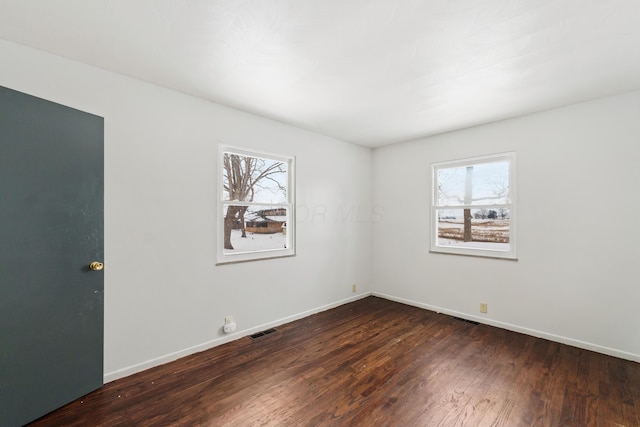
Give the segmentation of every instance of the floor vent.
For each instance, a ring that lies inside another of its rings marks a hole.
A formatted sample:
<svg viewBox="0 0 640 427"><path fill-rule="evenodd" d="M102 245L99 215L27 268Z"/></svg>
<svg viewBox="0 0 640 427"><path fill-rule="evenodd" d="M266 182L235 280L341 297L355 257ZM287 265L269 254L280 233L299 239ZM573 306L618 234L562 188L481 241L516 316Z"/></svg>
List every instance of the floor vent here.
<svg viewBox="0 0 640 427"><path fill-rule="evenodd" d="M270 329L250 335L250 339L255 340L261 338L265 336L273 333L277 331L275 330L277 329L271 328Z"/></svg>
<svg viewBox="0 0 640 427"><path fill-rule="evenodd" d="M462 321L473 325L479 325L480 323L478 322L466 319L457 317L452 317L456 320Z"/></svg>

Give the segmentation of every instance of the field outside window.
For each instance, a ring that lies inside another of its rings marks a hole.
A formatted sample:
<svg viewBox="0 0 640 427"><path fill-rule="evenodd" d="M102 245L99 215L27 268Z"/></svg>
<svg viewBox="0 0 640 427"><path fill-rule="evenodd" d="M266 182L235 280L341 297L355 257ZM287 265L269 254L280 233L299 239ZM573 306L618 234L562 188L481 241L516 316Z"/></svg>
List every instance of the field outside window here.
<svg viewBox="0 0 640 427"><path fill-rule="evenodd" d="M515 154L510 153L436 164L432 165L433 179L432 227L431 251L439 252L507 258L515 258Z"/></svg>

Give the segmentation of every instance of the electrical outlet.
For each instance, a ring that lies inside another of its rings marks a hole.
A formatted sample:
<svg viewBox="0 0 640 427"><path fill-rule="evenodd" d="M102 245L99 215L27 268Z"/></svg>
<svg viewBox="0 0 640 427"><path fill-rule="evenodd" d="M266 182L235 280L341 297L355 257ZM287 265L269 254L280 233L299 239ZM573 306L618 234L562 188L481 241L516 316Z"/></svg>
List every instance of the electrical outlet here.
<svg viewBox="0 0 640 427"><path fill-rule="evenodd" d="M480 312L486 314L488 310L488 306L487 303L480 303Z"/></svg>
<svg viewBox="0 0 640 427"><path fill-rule="evenodd" d="M356 284L352 284L352 292L354 292L355 294L356 290Z"/></svg>
<svg viewBox="0 0 640 427"><path fill-rule="evenodd" d="M225 325L232 323L233 323L233 316L226 316L225 319Z"/></svg>

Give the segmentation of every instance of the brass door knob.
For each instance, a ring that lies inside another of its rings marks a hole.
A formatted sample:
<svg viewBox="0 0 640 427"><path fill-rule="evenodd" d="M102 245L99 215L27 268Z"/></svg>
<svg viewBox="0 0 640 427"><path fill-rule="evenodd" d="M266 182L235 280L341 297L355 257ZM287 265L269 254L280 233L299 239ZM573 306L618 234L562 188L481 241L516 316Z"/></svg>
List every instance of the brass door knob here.
<svg viewBox="0 0 640 427"><path fill-rule="evenodd" d="M90 269L94 271L98 271L103 270L104 266L104 264L100 262L94 261L89 266Z"/></svg>

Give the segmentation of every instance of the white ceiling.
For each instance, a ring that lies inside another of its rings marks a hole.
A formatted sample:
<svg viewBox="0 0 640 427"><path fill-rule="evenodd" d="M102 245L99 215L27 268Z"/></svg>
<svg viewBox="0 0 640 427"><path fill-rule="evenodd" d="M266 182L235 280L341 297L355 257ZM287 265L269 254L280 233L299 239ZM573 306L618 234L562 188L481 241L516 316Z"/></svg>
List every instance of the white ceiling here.
<svg viewBox="0 0 640 427"><path fill-rule="evenodd" d="M640 0L55 0L0 0L0 38L15 42L345 140L367 146L380 146L640 88Z"/></svg>

